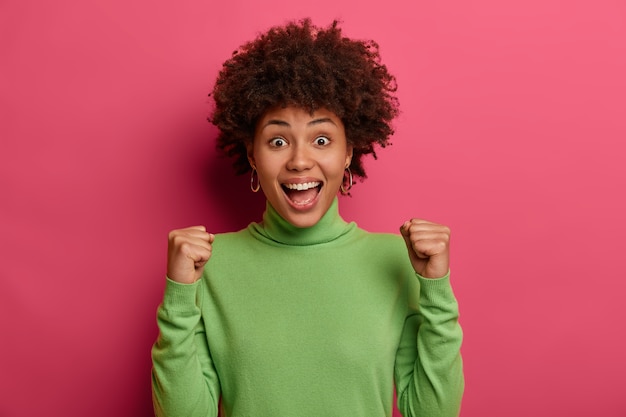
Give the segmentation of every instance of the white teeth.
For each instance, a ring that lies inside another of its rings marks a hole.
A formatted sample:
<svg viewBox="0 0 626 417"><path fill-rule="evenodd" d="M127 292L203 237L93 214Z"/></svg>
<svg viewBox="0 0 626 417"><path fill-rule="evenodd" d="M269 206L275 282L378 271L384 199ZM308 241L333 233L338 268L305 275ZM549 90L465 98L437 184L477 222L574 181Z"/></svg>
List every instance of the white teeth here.
<svg viewBox="0 0 626 417"><path fill-rule="evenodd" d="M296 190L308 190L308 189L316 187L320 185L320 182L308 182L306 183L302 183L294 184L290 183L284 184L285 187L289 189Z"/></svg>

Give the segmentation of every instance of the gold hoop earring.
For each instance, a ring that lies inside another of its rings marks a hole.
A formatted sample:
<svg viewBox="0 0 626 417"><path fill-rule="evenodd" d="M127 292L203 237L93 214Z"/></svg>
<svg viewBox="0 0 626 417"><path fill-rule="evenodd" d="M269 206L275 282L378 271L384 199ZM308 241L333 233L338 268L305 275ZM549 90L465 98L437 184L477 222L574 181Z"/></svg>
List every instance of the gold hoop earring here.
<svg viewBox="0 0 626 417"><path fill-rule="evenodd" d="M353 185L353 177L349 168L350 167L346 167L344 171L347 171L348 177L348 188L344 187L345 179L345 175L344 173L344 178L340 187L341 192L343 195L347 195Z"/></svg>
<svg viewBox="0 0 626 417"><path fill-rule="evenodd" d="M251 175L250 184L251 191L255 193L259 191L260 187L260 180L258 179L258 175L256 168L257 167L252 167L252 171ZM257 178L257 183L255 187L254 183L255 173L257 174L256 176Z"/></svg>

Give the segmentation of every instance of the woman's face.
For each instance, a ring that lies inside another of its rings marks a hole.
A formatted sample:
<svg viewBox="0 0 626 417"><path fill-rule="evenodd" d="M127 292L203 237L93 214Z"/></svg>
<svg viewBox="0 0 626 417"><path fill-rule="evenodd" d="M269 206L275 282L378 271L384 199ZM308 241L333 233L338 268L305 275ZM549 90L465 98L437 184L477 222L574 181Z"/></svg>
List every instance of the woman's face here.
<svg viewBox="0 0 626 417"><path fill-rule="evenodd" d="M352 146L347 143L343 122L333 113L324 109L317 110L312 114L298 107L287 107L268 110L257 124L253 142L248 148L248 157L252 166L256 167L260 183L266 197L272 205L283 218L296 227L310 227L316 224L329 208L342 183L345 168L349 166L352 156Z"/></svg>

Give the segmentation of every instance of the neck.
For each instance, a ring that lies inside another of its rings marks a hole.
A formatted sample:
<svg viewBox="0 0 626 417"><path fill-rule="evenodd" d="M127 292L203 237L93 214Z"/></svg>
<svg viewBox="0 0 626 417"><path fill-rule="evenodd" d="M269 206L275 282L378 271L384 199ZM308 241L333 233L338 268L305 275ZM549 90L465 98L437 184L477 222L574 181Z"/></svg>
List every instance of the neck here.
<svg viewBox="0 0 626 417"><path fill-rule="evenodd" d="M263 216L263 222L259 224L254 223L251 225L255 231L273 242L294 246L303 246L326 243L334 240L353 229L356 225L353 223L348 224L342 219L338 211L338 199L335 198L328 210L316 224L310 227L303 228L294 226L281 217L268 201L266 204L266 210Z"/></svg>

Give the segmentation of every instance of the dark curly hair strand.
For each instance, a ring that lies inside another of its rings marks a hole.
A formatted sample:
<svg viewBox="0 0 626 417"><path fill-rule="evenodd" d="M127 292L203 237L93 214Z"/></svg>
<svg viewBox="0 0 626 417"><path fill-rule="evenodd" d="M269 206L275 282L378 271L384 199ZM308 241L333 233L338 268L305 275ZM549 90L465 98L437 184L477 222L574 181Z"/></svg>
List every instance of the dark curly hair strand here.
<svg viewBox="0 0 626 417"><path fill-rule="evenodd" d="M212 93L216 105L210 120L219 130L216 146L227 155L235 158L233 165L237 173L242 174L250 170L247 158L246 144L253 140L256 123L268 109L278 106L297 106L313 112L317 109L324 108L336 114L344 124L347 140L353 147L353 158L350 167L354 176L366 177L362 162L362 155L371 154L376 158L375 146L385 147L390 144L389 139L393 132L391 121L398 115L398 101L394 94L397 88L395 78L380 61L378 45L375 41L359 41L343 37L337 20L326 28L315 27L309 18L274 27L254 40L245 44L223 64Z"/></svg>

